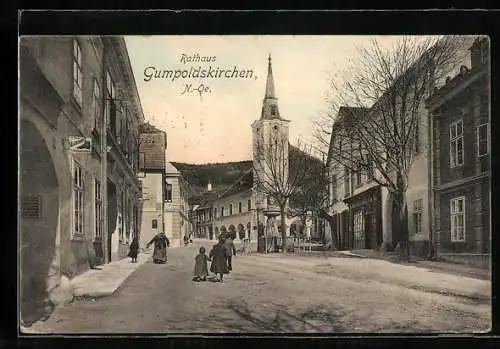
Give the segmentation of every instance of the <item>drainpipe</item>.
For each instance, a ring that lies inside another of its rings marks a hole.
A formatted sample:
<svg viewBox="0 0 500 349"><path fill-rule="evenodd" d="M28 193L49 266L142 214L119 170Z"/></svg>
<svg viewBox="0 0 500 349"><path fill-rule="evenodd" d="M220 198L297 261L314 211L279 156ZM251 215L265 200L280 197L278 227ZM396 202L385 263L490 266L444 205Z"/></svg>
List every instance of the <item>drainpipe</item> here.
<svg viewBox="0 0 500 349"><path fill-rule="evenodd" d="M102 111L101 140L101 185L102 207L102 229L101 244L104 257L104 263L109 263L108 252L108 202L107 179L107 123L106 102L107 104L106 85L106 66L105 62L106 52L106 43L103 37L100 38L103 42L102 63L102 86L101 93L103 98L101 103L102 105L101 111Z"/></svg>
<svg viewBox="0 0 500 349"><path fill-rule="evenodd" d="M429 240L429 257L433 259L437 258L437 252L435 248L435 237L434 233L433 222L434 188L434 163L433 159L434 149L433 131L434 123L432 112L428 112L428 144L429 144L427 153L428 159L428 182L429 180L428 189L428 218Z"/></svg>

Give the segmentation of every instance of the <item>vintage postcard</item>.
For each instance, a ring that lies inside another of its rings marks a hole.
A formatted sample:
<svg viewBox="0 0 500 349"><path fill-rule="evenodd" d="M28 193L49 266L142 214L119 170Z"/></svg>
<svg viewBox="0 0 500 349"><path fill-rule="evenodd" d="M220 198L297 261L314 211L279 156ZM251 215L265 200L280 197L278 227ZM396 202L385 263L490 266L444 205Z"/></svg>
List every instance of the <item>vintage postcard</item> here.
<svg viewBox="0 0 500 349"><path fill-rule="evenodd" d="M490 42L487 36L285 36L262 35L64 36L20 36L19 41L19 261L19 332L40 334L311 333L483 333L491 330L491 231Z"/></svg>

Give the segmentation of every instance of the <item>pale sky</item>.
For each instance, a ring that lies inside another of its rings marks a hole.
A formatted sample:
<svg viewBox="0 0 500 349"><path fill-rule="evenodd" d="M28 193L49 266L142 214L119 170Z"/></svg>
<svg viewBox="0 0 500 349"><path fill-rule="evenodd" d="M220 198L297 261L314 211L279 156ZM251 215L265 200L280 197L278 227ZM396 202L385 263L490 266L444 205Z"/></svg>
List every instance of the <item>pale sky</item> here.
<svg viewBox="0 0 500 349"><path fill-rule="evenodd" d="M271 53L274 81L281 117L290 120L290 141L295 144L298 139L311 143L312 119L327 108L325 98L328 88L329 75L338 74L346 68L348 59L356 59L356 47L369 45L374 36L129 36L125 38L145 117L151 123L167 133L167 157L169 161L193 163L206 163L250 160L252 135L250 124L260 116L265 89L269 53ZM146 83L144 72L146 67L154 67L159 70L188 69L192 67L213 68L246 70L251 69L256 79L229 78L211 79L190 78L168 79L152 79ZM181 63L182 54L216 57L216 62ZM197 87L202 83L212 91L201 96L197 93L181 95L187 83ZM385 46L390 46L397 37L376 37Z"/></svg>

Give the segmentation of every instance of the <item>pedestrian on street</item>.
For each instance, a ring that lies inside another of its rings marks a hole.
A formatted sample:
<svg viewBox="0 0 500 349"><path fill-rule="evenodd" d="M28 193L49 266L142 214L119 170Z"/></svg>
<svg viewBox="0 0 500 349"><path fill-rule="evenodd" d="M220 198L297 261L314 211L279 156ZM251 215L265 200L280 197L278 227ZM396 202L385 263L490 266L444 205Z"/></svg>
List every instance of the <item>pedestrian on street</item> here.
<svg viewBox="0 0 500 349"><path fill-rule="evenodd" d="M130 245L130 250L128 255L131 259L132 264L133 263L137 263L137 259L139 247L138 236L134 237Z"/></svg>
<svg viewBox="0 0 500 349"><path fill-rule="evenodd" d="M225 240L223 237L220 237L218 244L214 245L210 252L209 256L212 260L210 270L211 272L219 275L218 281L223 282L223 274L228 274L229 270L227 264L227 249L224 244Z"/></svg>
<svg viewBox="0 0 500 349"><path fill-rule="evenodd" d="M205 249L202 245L202 247L200 247L198 255L195 258L194 276L193 281L206 281L206 277L208 276L208 264L207 262L211 260L205 253Z"/></svg>
<svg viewBox="0 0 500 349"><path fill-rule="evenodd" d="M232 270L232 259L233 253L235 257L236 255L236 251L233 238L231 235L232 234L228 234L225 240L224 244L227 250L227 257L228 271L231 272Z"/></svg>
<svg viewBox="0 0 500 349"><path fill-rule="evenodd" d="M164 232L160 232L148 243L146 247L149 248L150 245L154 243L153 262L153 263L158 264L165 264L167 261L167 247L169 247L169 241Z"/></svg>

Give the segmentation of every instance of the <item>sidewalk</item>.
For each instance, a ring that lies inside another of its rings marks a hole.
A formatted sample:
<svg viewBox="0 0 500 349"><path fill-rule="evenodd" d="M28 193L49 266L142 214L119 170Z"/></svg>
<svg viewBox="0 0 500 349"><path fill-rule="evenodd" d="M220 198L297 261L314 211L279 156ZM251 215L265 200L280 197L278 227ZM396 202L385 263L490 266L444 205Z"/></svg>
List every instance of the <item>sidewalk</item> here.
<svg viewBox="0 0 500 349"><path fill-rule="evenodd" d="M97 266L96 269L91 269L77 276L69 281L71 283L68 286L73 288L72 293L73 298L67 301L71 301L76 298L83 297L95 298L113 295L122 284L137 268L145 263L151 258L152 250L146 250L138 254L137 263L131 263L129 258L125 258L106 264ZM29 327L26 327L21 324L19 328L22 334L35 334L44 333L43 328L44 319L36 322Z"/></svg>
<svg viewBox="0 0 500 349"><path fill-rule="evenodd" d="M437 261L426 260L413 256L411 258L411 262L401 261L399 256L395 253L382 253L372 250L356 250L352 251L335 251L338 253L346 256L362 258L368 258L381 259L401 264L407 264L428 269L451 274L464 276L487 280L491 280L491 274L490 270L480 268L467 265Z"/></svg>
<svg viewBox="0 0 500 349"><path fill-rule="evenodd" d="M71 280L74 290L74 297L100 297L112 295L120 286L125 280L129 276L140 266L150 259L152 252L150 249L138 254L137 263L131 263L129 258L125 258L111 263L98 266L99 269L92 269L84 273L77 276Z"/></svg>

